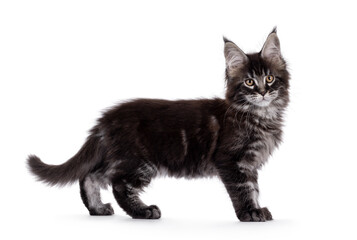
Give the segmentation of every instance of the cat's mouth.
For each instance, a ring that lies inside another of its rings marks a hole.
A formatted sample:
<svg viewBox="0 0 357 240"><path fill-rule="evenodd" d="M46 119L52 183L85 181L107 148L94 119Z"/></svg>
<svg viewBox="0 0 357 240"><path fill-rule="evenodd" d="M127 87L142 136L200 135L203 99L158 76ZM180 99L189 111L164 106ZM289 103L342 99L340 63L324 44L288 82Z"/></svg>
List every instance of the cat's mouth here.
<svg viewBox="0 0 357 240"><path fill-rule="evenodd" d="M270 104L275 98L275 96L270 95L272 94L268 94L264 96L260 95L247 96L247 100L252 104L259 107L268 107Z"/></svg>

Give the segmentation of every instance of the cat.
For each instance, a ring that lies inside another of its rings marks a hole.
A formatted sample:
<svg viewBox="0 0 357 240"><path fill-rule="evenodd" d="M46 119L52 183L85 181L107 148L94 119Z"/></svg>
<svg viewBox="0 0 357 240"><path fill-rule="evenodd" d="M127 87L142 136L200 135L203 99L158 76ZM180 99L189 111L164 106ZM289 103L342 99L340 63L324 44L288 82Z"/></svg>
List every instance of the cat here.
<svg viewBox="0 0 357 240"><path fill-rule="evenodd" d="M155 177L163 175L175 177L193 178L217 176L222 180L231 199L237 218L241 221L264 221L273 220L272 215L266 207L260 207L258 200L259 191L258 184L258 171L282 140L283 115L289 101L289 75L286 62L282 57L276 27L267 38L260 52L246 54L233 42L224 37L224 53L226 64L226 90L225 99L178 100L174 101L155 99L139 99L120 104L106 111L91 130L87 140L77 154L61 165L47 165L34 155L29 155L27 161L30 171L42 181L50 185L65 185L79 180L81 199L91 215L111 215L115 213L109 203L102 203L99 190L111 185L114 196L120 207L131 217L137 219L159 219L161 215L160 209L155 205L147 205L141 201L139 194Z"/></svg>

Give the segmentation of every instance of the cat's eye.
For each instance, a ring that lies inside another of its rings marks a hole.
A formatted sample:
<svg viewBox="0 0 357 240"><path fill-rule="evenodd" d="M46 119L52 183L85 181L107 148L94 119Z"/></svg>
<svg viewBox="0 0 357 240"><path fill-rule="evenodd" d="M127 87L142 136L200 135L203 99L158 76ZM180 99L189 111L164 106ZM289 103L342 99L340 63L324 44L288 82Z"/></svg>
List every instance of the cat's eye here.
<svg viewBox="0 0 357 240"><path fill-rule="evenodd" d="M268 75L267 77L266 75L266 82L268 83L272 83L275 79L276 78L272 75Z"/></svg>
<svg viewBox="0 0 357 240"><path fill-rule="evenodd" d="M245 84L250 87L254 85L254 80L252 79L247 79L246 81L245 79Z"/></svg>

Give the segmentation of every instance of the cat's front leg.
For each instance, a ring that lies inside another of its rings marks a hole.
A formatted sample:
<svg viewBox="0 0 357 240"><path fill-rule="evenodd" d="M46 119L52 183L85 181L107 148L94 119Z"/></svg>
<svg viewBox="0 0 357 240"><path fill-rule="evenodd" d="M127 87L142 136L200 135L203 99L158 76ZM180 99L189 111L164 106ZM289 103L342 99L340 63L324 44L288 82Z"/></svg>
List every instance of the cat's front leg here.
<svg viewBox="0 0 357 240"><path fill-rule="evenodd" d="M256 222L260 222L265 221L272 220L272 216L270 212L267 208L260 208L258 201L259 190L257 181L258 175L255 169L242 168L238 162L232 162L232 163L221 166L218 169L219 174L228 192L231 199L237 216L240 221L247 222L251 221Z"/></svg>

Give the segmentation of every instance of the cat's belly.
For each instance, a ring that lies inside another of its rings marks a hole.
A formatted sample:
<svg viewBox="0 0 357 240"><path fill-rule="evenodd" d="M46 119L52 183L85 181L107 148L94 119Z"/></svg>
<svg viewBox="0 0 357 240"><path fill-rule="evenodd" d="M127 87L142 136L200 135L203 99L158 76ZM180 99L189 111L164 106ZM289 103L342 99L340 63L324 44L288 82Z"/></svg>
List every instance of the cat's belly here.
<svg viewBox="0 0 357 240"><path fill-rule="evenodd" d="M212 161L212 158L217 146L218 132L220 127L217 120L214 116L210 116L204 124L191 127L184 127L178 130L168 131L161 133L155 132L156 136L155 141L148 141L147 139L151 136L142 136L147 140L142 142L150 143L145 147L148 149L152 149L150 158L157 168L157 176L165 176L192 178L203 177L208 177L215 176L217 173L216 169Z"/></svg>
<svg viewBox="0 0 357 240"><path fill-rule="evenodd" d="M217 172L216 168L213 164L212 162L204 161L203 161L198 164L193 164L185 163L180 166L166 166L162 165L157 168L157 172L156 177L161 177L165 176L190 179L197 178L212 177L217 176Z"/></svg>

